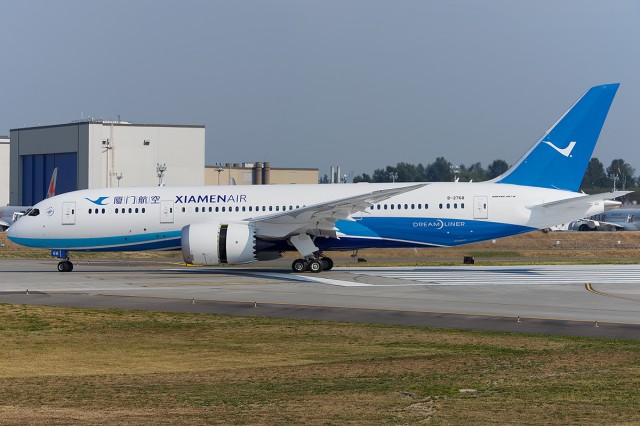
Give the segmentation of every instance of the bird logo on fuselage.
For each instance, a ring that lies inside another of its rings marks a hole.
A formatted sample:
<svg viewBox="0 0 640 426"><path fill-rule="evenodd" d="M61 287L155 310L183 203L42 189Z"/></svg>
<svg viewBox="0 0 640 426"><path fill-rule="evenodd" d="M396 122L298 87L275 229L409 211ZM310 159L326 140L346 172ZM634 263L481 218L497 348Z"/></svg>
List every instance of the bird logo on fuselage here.
<svg viewBox="0 0 640 426"><path fill-rule="evenodd" d="M95 200L90 199L88 198L84 198L87 200L93 203L93 204L101 206L106 205L106 203L104 203L105 200L109 198L110 197L100 197Z"/></svg>

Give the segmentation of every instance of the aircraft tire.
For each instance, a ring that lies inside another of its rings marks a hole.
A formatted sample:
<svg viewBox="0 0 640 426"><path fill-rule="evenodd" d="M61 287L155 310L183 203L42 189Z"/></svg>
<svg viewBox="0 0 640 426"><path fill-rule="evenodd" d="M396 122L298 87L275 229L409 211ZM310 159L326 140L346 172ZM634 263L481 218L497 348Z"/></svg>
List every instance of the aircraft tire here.
<svg viewBox="0 0 640 426"><path fill-rule="evenodd" d="M58 263L58 267L57 267L59 272L69 272L73 271L73 263L69 261L61 261Z"/></svg>
<svg viewBox="0 0 640 426"><path fill-rule="evenodd" d="M331 270L333 268L334 264L333 260L330 258L326 257L322 257L320 260L322 264L322 270L327 271Z"/></svg>
<svg viewBox="0 0 640 426"><path fill-rule="evenodd" d="M308 262L308 270L313 273L318 273L322 271L322 263L319 261L314 259Z"/></svg>
<svg viewBox="0 0 640 426"><path fill-rule="evenodd" d="M293 261L292 266L292 270L295 272L299 273L303 272L307 269L308 265L306 261L303 259L297 259Z"/></svg>

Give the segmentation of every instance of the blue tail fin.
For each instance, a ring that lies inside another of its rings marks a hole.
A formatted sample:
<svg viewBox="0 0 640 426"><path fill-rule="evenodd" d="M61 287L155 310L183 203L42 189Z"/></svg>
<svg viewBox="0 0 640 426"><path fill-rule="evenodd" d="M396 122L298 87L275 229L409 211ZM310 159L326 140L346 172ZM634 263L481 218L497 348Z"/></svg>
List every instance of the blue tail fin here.
<svg viewBox="0 0 640 426"><path fill-rule="evenodd" d="M502 175L493 180L493 182L567 190L578 191L608 112L620 83L591 87L558 121L518 162Z"/></svg>

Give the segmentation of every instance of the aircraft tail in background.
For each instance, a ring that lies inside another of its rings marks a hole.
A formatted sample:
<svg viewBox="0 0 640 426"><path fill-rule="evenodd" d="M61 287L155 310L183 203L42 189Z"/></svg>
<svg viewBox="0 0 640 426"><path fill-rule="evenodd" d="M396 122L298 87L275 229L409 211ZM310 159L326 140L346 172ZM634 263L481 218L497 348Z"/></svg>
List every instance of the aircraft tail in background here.
<svg viewBox="0 0 640 426"><path fill-rule="evenodd" d="M57 172L58 168L56 166L53 171L52 176L50 181L46 198L50 198L54 196L55 196L55 191L57 179Z"/></svg>
<svg viewBox="0 0 640 426"><path fill-rule="evenodd" d="M572 191L578 191L610 107L620 84L616 83L592 87L568 110L518 162L502 175L493 180L493 182Z"/></svg>

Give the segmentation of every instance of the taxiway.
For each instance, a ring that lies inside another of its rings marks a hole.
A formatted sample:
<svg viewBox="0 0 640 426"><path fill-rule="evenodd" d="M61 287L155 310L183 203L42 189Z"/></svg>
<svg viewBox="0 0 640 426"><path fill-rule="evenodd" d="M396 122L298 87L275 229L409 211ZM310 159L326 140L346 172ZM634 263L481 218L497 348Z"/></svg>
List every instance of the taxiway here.
<svg viewBox="0 0 640 426"><path fill-rule="evenodd" d="M487 267L480 266L436 267L341 268L319 274L294 274L285 269L253 268L196 268L167 263L79 261L73 273L58 273L54 261L2 260L0 264L0 302L86 307L138 309L338 320L557 334L631 338L640 338L640 265L606 265Z"/></svg>

